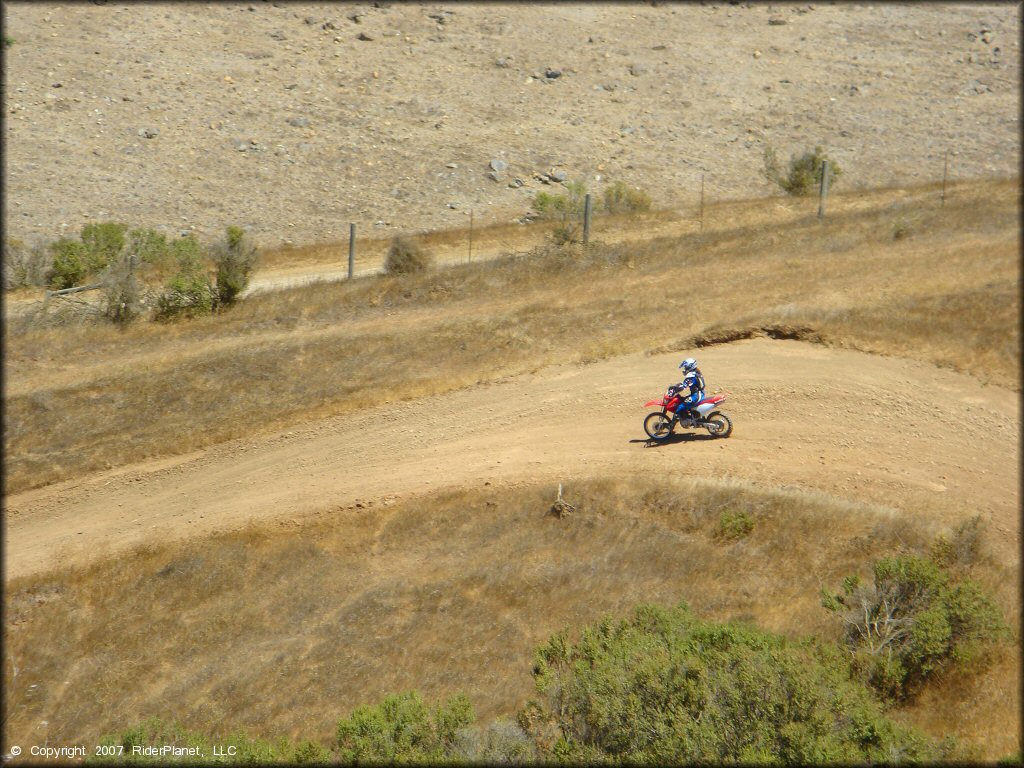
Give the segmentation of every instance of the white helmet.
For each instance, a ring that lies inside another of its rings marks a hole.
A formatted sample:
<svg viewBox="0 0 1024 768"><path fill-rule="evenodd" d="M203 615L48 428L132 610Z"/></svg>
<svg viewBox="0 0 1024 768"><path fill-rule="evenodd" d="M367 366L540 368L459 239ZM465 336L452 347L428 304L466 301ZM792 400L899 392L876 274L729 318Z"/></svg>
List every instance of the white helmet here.
<svg viewBox="0 0 1024 768"><path fill-rule="evenodd" d="M693 358L687 358L680 363L679 368L688 373L694 371L697 367L697 361Z"/></svg>

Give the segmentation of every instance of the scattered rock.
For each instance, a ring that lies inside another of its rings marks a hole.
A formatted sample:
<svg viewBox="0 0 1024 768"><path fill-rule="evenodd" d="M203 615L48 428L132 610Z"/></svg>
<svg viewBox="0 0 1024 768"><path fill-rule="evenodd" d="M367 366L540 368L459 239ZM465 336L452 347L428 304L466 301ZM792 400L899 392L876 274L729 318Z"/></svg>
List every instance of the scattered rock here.
<svg viewBox="0 0 1024 768"><path fill-rule="evenodd" d="M547 68L544 73L545 77L549 79L556 79L562 77L562 70L558 69Z"/></svg>
<svg viewBox="0 0 1024 768"><path fill-rule="evenodd" d="M525 182L520 178L516 178L508 183L508 187L513 188L519 188L524 186Z"/></svg>
<svg viewBox="0 0 1024 768"><path fill-rule="evenodd" d="M778 26L785 25L788 23L786 19L779 17L771 17L768 22L769 25Z"/></svg>
<svg viewBox="0 0 1024 768"><path fill-rule="evenodd" d="M495 65L500 68L511 68L513 61L513 57L509 56L502 56L495 60Z"/></svg>
<svg viewBox="0 0 1024 768"><path fill-rule="evenodd" d="M568 177L568 173L563 170L557 169L552 169L548 174L548 178L553 181L560 183L565 181Z"/></svg>
<svg viewBox="0 0 1024 768"><path fill-rule="evenodd" d="M372 41L375 39L369 35L362 31L357 37L358 40L363 41Z"/></svg>
<svg viewBox="0 0 1024 768"><path fill-rule="evenodd" d="M348 15L347 18L354 23L358 24L362 23L363 14L355 12Z"/></svg>
<svg viewBox="0 0 1024 768"><path fill-rule="evenodd" d="M489 171L486 176L493 181L497 182L501 179L501 175L494 171Z"/></svg>
<svg viewBox="0 0 1024 768"><path fill-rule="evenodd" d="M446 164L446 168L454 169L458 167L457 163L451 162Z"/></svg>
<svg viewBox="0 0 1024 768"><path fill-rule="evenodd" d="M295 127L304 128L309 126L310 122L308 118L302 116L298 116L287 119L287 123Z"/></svg>
<svg viewBox="0 0 1024 768"><path fill-rule="evenodd" d="M968 84L968 89L978 94L991 93L992 91L991 86L986 83L973 78Z"/></svg>
<svg viewBox="0 0 1024 768"><path fill-rule="evenodd" d="M268 35L273 39L279 41L283 41L287 39L283 31L279 30L276 30Z"/></svg>
<svg viewBox="0 0 1024 768"><path fill-rule="evenodd" d="M153 128L143 128L138 131L138 135L143 138L150 139L154 138L159 135L159 129Z"/></svg>
<svg viewBox="0 0 1024 768"><path fill-rule="evenodd" d="M456 202L449 202L447 205L448 208L453 210L458 208L458 203Z"/></svg>
<svg viewBox="0 0 1024 768"><path fill-rule="evenodd" d="M492 170L497 173L503 173L507 170L508 166L507 162L501 159L495 158L490 161L489 165Z"/></svg>
<svg viewBox="0 0 1024 768"><path fill-rule="evenodd" d="M321 25L321 29L327 31L332 30L336 30L337 28L334 22L330 20L327 20Z"/></svg>
<svg viewBox="0 0 1024 768"><path fill-rule="evenodd" d="M315 17L307 16L304 20L305 25L316 25L318 21Z"/></svg>
<svg viewBox="0 0 1024 768"><path fill-rule="evenodd" d="M640 76L648 72L648 69L646 65L639 63L634 63L629 66L629 71L632 76Z"/></svg>
<svg viewBox="0 0 1024 768"><path fill-rule="evenodd" d="M57 83L53 83L52 86L54 88L59 88L63 87L63 84L59 82L55 82Z"/></svg>

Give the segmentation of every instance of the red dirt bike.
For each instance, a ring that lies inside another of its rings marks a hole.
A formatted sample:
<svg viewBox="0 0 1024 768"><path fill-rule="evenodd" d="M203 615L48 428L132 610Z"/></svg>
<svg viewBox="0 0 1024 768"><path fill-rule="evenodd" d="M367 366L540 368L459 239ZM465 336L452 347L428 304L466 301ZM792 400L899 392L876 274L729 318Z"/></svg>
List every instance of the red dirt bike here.
<svg viewBox="0 0 1024 768"><path fill-rule="evenodd" d="M644 430L651 440L662 442L668 439L673 433L676 426L686 427L705 428L712 437L728 438L732 432L732 422L724 412L717 410L718 405L727 398L724 394L704 398L683 413L681 418L675 412L682 401L682 392L676 392L671 386L660 401L653 400L646 403L645 407L660 406L662 410L648 414L644 421Z"/></svg>

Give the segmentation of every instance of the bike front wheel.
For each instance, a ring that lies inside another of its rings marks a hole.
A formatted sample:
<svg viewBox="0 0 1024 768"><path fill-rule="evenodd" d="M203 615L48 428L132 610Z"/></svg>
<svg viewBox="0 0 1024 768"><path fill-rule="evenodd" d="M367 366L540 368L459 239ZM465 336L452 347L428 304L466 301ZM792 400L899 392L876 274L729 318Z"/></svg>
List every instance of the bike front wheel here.
<svg viewBox="0 0 1024 768"><path fill-rule="evenodd" d="M652 440L661 441L668 439L674 430L674 425L671 419L666 415L660 412L653 412L646 417L644 421L644 429L646 433Z"/></svg>

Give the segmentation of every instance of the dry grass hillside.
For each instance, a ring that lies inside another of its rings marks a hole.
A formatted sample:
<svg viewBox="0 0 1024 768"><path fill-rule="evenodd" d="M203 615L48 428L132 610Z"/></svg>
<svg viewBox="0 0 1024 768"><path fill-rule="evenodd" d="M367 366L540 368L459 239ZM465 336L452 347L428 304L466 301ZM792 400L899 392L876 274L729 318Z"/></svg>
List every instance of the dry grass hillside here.
<svg viewBox="0 0 1024 768"><path fill-rule="evenodd" d="M1015 174L1019 166L1020 8L1012 3L975 4L555 3L284 3L255 0L239 3L94 3L4 2L5 234L27 240L76 234L89 221L113 219L211 238L230 223L247 227L267 246L344 238L352 221L362 233L463 227L474 208L477 223L508 223L526 212L536 191L550 188L534 177L555 168L599 191L618 180L647 190L660 208L694 203L703 173L710 199L760 197L772 190L761 174L763 152L770 144L785 158L820 143L845 169L842 187L856 189L940 180L947 149L951 179ZM508 164L495 181L489 178L491 160Z"/></svg>
<svg viewBox="0 0 1024 768"><path fill-rule="evenodd" d="M431 273L312 286L254 296L226 314L179 325L142 323L125 330L103 325L41 327L28 315L6 326L5 457L10 493L147 458L178 454L237 437L311 419L479 384L558 362L586 362L638 350L688 349L710 341L740 338L766 326L828 344L914 358L970 373L978 382L1019 387L1018 185L1014 182L964 184L942 204L932 188L888 193L850 193L822 223L809 205L777 227L774 199L723 206L715 214L721 224L709 232L592 246L588 251L543 248L492 262L461 265Z"/></svg>
<svg viewBox="0 0 1024 768"><path fill-rule="evenodd" d="M220 737L240 728L254 734L331 741L335 722L359 704L378 701L387 693L416 688L431 700L464 691L482 719L514 714L531 694L532 650L552 633L624 613L638 602L674 603L683 598L702 616L749 621L792 637L839 638L840 625L820 606L821 587L835 589L847 574L865 574L872 559L894 553L926 553L941 529L888 508L849 503L821 494L766 489L740 481L668 481L626 476L598 479L579 477L564 488L576 511L563 519L550 514L555 488L544 486L456 491L422 496L401 504L362 507L342 525L336 515L292 525L258 525L184 546L158 543L84 569L65 569L9 582L5 681L8 737L30 742L44 732L50 743L89 743L150 716L176 720L192 729ZM1010 647L999 647L974 674L950 672L919 701L898 709L895 716L938 737L957 736L975 758L993 760L1017 749L1019 667ZM983 545L972 558L972 575L993 590L1011 622L1017 619L1016 568L992 559ZM738 537L727 536L721 515L740 511L750 515L752 530Z"/></svg>

